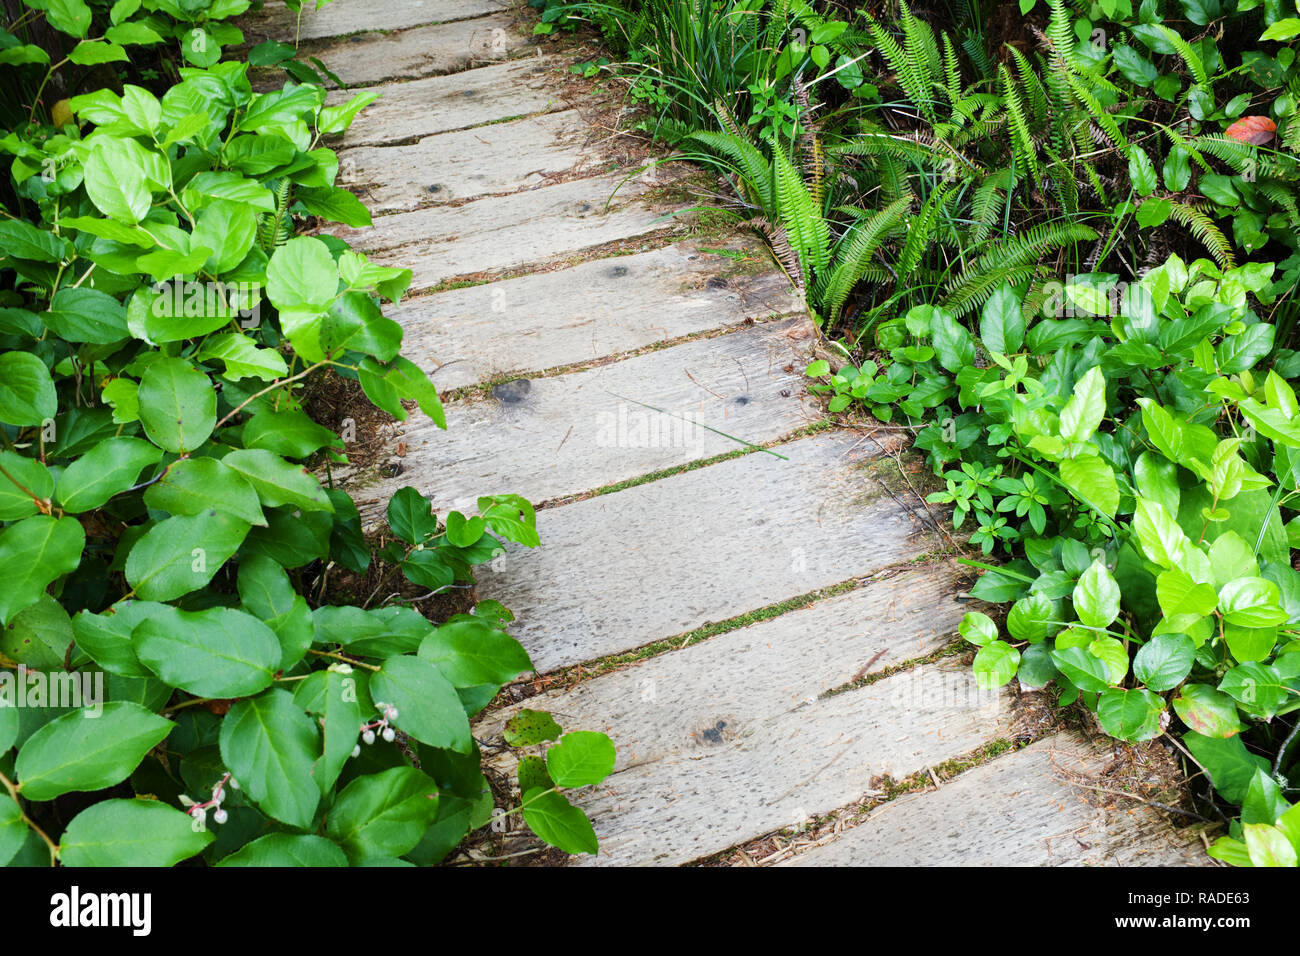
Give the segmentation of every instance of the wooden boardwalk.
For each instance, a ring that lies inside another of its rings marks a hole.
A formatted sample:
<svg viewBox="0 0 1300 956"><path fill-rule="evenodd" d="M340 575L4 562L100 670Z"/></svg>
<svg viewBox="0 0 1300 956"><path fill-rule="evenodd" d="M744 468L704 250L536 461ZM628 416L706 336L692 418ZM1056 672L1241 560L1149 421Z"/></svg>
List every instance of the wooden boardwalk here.
<svg viewBox="0 0 1300 956"><path fill-rule="evenodd" d="M1104 797L1085 786L1117 763L1108 747L1026 725L1009 691L980 692L952 644L969 583L900 474L897 431L827 430L801 379L817 338L799 300L756 239L702 233L682 211L697 202L678 188L686 170L617 161L616 131L591 122L595 98L558 55L542 55L503 0L338 0L300 20L304 47L352 85L373 85L383 93L339 143L341 178L376 214L373 228L335 230L377 261L414 269L413 296L389 312L406 330L405 354L428 369L449 400L447 433L416 414L392 440L406 445L400 476L348 475L365 517L377 521L391 492L408 483L433 496L438 511L470 505L477 494L514 491L539 503L540 549L513 549L480 578L482 594L505 602L540 675L573 668L550 691L482 714L475 734L490 741L519 706L545 707L570 729L604 729L620 750L615 774L576 797L591 816L603 851L583 865L685 864L706 859L750 860L743 847L785 832L783 864L1195 864L1207 862L1199 839L1144 804ZM244 24L249 41L294 38L295 16L274 0ZM903 780L912 791L864 812L843 812L831 837L800 841L795 830L881 795ZM602 659L632 651L636 661L616 666Z"/></svg>

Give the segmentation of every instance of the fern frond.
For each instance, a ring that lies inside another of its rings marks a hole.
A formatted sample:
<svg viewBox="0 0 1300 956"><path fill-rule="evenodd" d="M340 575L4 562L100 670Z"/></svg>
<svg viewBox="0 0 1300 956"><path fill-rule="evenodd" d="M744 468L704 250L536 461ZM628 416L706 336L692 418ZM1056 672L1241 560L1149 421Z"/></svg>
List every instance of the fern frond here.
<svg viewBox="0 0 1300 956"><path fill-rule="evenodd" d="M871 265L870 259L887 236L899 226L910 207L911 197L905 196L867 218L856 223L837 245L835 267L814 288L816 300L821 303L823 315L832 322L837 318L850 292L866 275Z"/></svg>
<svg viewBox="0 0 1300 956"><path fill-rule="evenodd" d="M1079 242L1095 240L1098 234L1091 228L1077 224L1044 224L1033 228L1008 241L1003 242L969 262L963 270L946 284L942 307L955 315L959 316L980 305L1005 281L1015 285L1032 275L1048 252Z"/></svg>
<svg viewBox="0 0 1300 956"><path fill-rule="evenodd" d="M292 181L286 177L271 185L275 200L275 211L262 213L258 225L258 242L263 252L269 255L278 247L284 245L293 234L293 221L288 212Z"/></svg>
<svg viewBox="0 0 1300 956"><path fill-rule="evenodd" d="M821 212L794 166L779 148L774 154L773 168L776 205L781 226L785 228L790 240L802 263L805 288L811 283L813 277L825 270L829 256L829 228Z"/></svg>
<svg viewBox="0 0 1300 956"><path fill-rule="evenodd" d="M1187 228L1209 251L1221 268L1226 269L1235 268L1235 262L1230 245L1220 230L1202 210L1193 205L1171 200L1170 218Z"/></svg>
<svg viewBox="0 0 1300 956"><path fill-rule="evenodd" d="M775 211L775 201L772 189L772 167L758 149L745 137L731 133L697 131L684 138L683 143L695 143L707 150L709 159L719 158L728 161L724 166L741 180L742 188L749 189L749 194L741 197L770 215Z"/></svg>
<svg viewBox="0 0 1300 956"><path fill-rule="evenodd" d="M1180 34L1162 24L1156 24L1159 29L1185 62L1198 86L1208 90L1210 83L1208 74L1201 58Z"/></svg>

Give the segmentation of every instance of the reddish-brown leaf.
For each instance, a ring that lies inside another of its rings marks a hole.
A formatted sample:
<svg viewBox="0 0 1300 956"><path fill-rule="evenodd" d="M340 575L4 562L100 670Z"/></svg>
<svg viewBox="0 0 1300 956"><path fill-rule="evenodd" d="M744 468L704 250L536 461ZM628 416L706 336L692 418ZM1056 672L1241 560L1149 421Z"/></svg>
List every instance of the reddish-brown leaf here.
<svg viewBox="0 0 1300 956"><path fill-rule="evenodd" d="M1257 145L1265 145L1273 139L1276 128L1274 121L1265 116L1245 116L1233 123L1225 132L1226 137L1242 142Z"/></svg>

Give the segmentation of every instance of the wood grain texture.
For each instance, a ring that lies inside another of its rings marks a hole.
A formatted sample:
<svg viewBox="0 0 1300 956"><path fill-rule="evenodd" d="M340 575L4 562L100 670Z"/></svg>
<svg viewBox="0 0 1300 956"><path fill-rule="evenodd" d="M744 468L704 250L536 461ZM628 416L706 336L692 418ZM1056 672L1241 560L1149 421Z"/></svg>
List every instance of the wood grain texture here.
<svg viewBox="0 0 1300 956"><path fill-rule="evenodd" d="M431 136L409 146L345 149L339 156L339 184L356 192L373 214L386 214L548 185L553 178L572 176L594 159L583 148L590 131L575 109Z"/></svg>
<svg viewBox="0 0 1300 956"><path fill-rule="evenodd" d="M805 823L809 818L859 800L879 774L899 779L978 748L984 742L1010 731L1010 707L1003 693L979 691L968 668L958 663L928 665L893 675L861 689L797 706L777 716L742 725L694 749L620 771L574 799L590 816L600 843L600 855L572 858L577 865L678 865L705 857L771 832Z"/></svg>
<svg viewBox="0 0 1300 956"><path fill-rule="evenodd" d="M377 87L383 96L360 112L349 129L331 145L337 148L372 145L389 146L444 132L478 126L509 118L564 109L567 105L560 96L561 80L554 72L560 61L550 56L528 57L461 72ZM333 91L326 97L329 105L344 103L361 91Z"/></svg>
<svg viewBox="0 0 1300 956"><path fill-rule="evenodd" d="M452 389L509 376L521 377L550 368L602 359L668 340L739 325L749 319L790 314L804 308L784 275L771 267L769 253L752 239L716 244L741 257L740 263L687 242L626 256L592 261L568 268L407 299L386 313L405 327L404 352L427 370L440 389Z"/></svg>
<svg viewBox="0 0 1300 956"><path fill-rule="evenodd" d="M1174 831L1166 817L1154 809L1123 800L1123 809L1107 809L1094 805L1087 790L1071 785L1070 778L1095 777L1112 762L1105 748L1071 734L1060 734L966 772L936 790L902 797L873 811L866 820L829 843L785 861L784 866L1053 866L1072 865L1165 866L1211 865L1194 828Z"/></svg>
<svg viewBox="0 0 1300 956"><path fill-rule="evenodd" d="M878 445L841 431L802 439L779 447L785 460L760 452L538 513L540 549L511 548L497 563L478 572L481 590L511 608L519 619L513 630L541 672L640 647L843 581L922 554L936 544L909 514L854 465L878 452Z"/></svg>
<svg viewBox="0 0 1300 956"><path fill-rule="evenodd" d="M302 50L302 55L317 57L349 87L377 84L398 79L419 78L462 71L506 58L525 48L533 41L519 30L509 15L495 15L443 24L417 27L393 33L367 33L328 42L308 42Z"/></svg>
<svg viewBox="0 0 1300 956"><path fill-rule="evenodd" d="M301 40L343 36L364 31L394 31L422 25L452 22L501 12L510 9L507 0L406 0L396 3L391 0L338 0L316 11L312 0L304 0L301 18L280 0L267 0L262 10L244 15L239 24L249 39L269 38L292 43L296 34Z"/></svg>
<svg viewBox="0 0 1300 956"><path fill-rule="evenodd" d="M438 207L380 217L371 228L355 229L336 225L325 230L346 240L379 264L410 267L414 274L411 290L419 291L455 277L544 264L612 242L686 228L666 210L650 208L641 200L654 186L653 180L617 174L572 181L502 197L488 197L454 207Z"/></svg>
<svg viewBox="0 0 1300 956"><path fill-rule="evenodd" d="M719 738L732 739L738 730L811 703L826 692L909 660L919 659L949 644L967 606L955 596L961 592L962 568L952 559L927 563L805 607L656 656L636 664L487 713L475 723L475 734L480 740L501 741L505 723L523 708L552 711L565 728L604 731L617 746L619 770L678 754L699 754ZM497 769L512 775L516 762L513 750L488 758Z"/></svg>
<svg viewBox="0 0 1300 956"><path fill-rule="evenodd" d="M806 316L748 327L719 337L694 341L584 371L499 385L487 396L447 404L445 432L416 412L399 437L406 447L402 474L365 488L365 497L385 500L406 484L412 484L438 504L453 502L458 510L472 509L478 495L509 490L537 503L578 494L702 459L779 439L821 418L821 411L802 386L802 369L808 364L815 331ZM336 480L346 487L348 474L335 472Z"/></svg>

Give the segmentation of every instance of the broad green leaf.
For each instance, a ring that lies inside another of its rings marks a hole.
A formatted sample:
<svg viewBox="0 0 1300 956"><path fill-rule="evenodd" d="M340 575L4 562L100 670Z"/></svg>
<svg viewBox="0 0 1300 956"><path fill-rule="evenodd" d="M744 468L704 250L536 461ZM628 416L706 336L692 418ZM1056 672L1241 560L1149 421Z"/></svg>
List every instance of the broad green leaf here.
<svg viewBox="0 0 1300 956"><path fill-rule="evenodd" d="M223 464L237 472L253 486L265 507L291 505L303 511L333 511L333 505L316 479L302 465L295 465L266 449L241 449L227 454L222 460Z"/></svg>
<svg viewBox="0 0 1300 956"><path fill-rule="evenodd" d="M1194 683L1183 686L1179 696L1172 701L1176 713L1192 731L1207 737L1228 738L1238 733L1244 726L1240 721L1236 705L1232 698L1205 684Z"/></svg>
<svg viewBox="0 0 1300 956"><path fill-rule="evenodd" d="M1185 550L1191 547L1191 543L1182 530L1162 505L1153 500L1139 499L1133 521L1134 533L1143 552L1147 558L1165 568L1174 568L1181 562Z"/></svg>
<svg viewBox="0 0 1300 956"><path fill-rule="evenodd" d="M616 752L613 744L605 734L591 731L574 731L562 736L557 744L546 750L546 761L548 773L558 787L575 788L599 783L612 772L616 761Z"/></svg>
<svg viewBox="0 0 1300 956"><path fill-rule="evenodd" d="M103 705L97 717L92 710L73 711L47 724L29 738L19 751L15 767L22 795L29 800L46 801L68 792L101 790L119 783L134 771L149 751L169 734L175 725L135 703L111 702Z"/></svg>
<svg viewBox="0 0 1300 956"><path fill-rule="evenodd" d="M436 664L441 672L454 687L471 687L484 684L502 685L533 668L527 653L518 641L505 632L483 621L461 620L444 624L422 641L418 652L419 656Z"/></svg>
<svg viewBox="0 0 1300 956"><path fill-rule="evenodd" d="M151 363L142 376L138 391L140 420L149 439L165 450L178 453L194 451L211 435L216 423L216 394L208 377L187 360L179 358L163 358Z"/></svg>
<svg viewBox="0 0 1300 956"><path fill-rule="evenodd" d="M935 308L931 320L932 341L940 362L947 370L954 373L974 364L975 356L974 342L968 330L964 327L952 316L941 309Z"/></svg>
<svg viewBox="0 0 1300 956"><path fill-rule="evenodd" d="M402 655L387 658L379 671L371 675L369 686L372 699L376 704L385 703L398 707L399 715L394 724L400 730L429 746L449 748L462 753L467 752L473 745L467 716L455 689L432 662L413 655Z"/></svg>
<svg viewBox="0 0 1300 956"><path fill-rule="evenodd" d="M363 359L359 367L359 379L364 392L376 406L391 414L400 421L405 421L408 413L401 403L406 400L415 400L422 412L440 428L446 428L445 414L436 391L425 372L413 363L399 355L386 365L370 357Z"/></svg>
<svg viewBox="0 0 1300 956"><path fill-rule="evenodd" d="M339 843L354 861L379 856L400 856L413 848L436 819L438 810L438 786L429 776L411 767L397 767L382 772L359 777L342 790L328 814L326 834Z"/></svg>
<svg viewBox="0 0 1300 956"><path fill-rule="evenodd" d="M254 840L217 862L217 867L346 867L348 863L347 857L338 845L324 837L307 834L272 833Z"/></svg>
<svg viewBox="0 0 1300 956"><path fill-rule="evenodd" d="M320 800L320 788L310 775L321 748L315 724L297 705L288 690L272 689L264 693L235 703L222 722L219 744L222 761L250 798L267 814L289 825L304 829L310 827Z"/></svg>
<svg viewBox="0 0 1300 956"><path fill-rule="evenodd" d="M37 514L39 509L38 503L51 500L55 483L54 476L41 461L6 450L0 450L0 521L11 521Z"/></svg>
<svg viewBox="0 0 1300 956"><path fill-rule="evenodd" d="M1153 501L1161 505L1170 515L1178 513L1180 494L1177 476L1177 467L1172 461L1144 450L1138 458L1134 466L1134 470L1139 496Z"/></svg>
<svg viewBox="0 0 1300 956"><path fill-rule="evenodd" d="M1006 624L1009 633L1014 640L1036 643L1059 630L1059 625L1053 622L1058 621L1060 615L1052 600L1040 593L1033 593L1015 602L1008 614Z"/></svg>
<svg viewBox="0 0 1300 956"><path fill-rule="evenodd" d="M1079 579L1072 596L1076 615L1083 624L1093 627L1106 627L1119 615L1121 594L1119 586L1110 572L1102 561L1095 561Z"/></svg>
<svg viewBox="0 0 1300 956"><path fill-rule="evenodd" d="M139 438L122 436L106 439L69 465L58 478L57 497L65 512L81 513L101 506L114 496L131 488L135 483L142 469L161 460L162 452L155 446Z"/></svg>
<svg viewBox="0 0 1300 956"><path fill-rule="evenodd" d="M391 497L385 513L390 527L394 534L409 544L418 544L424 541L436 531L436 519L433 515L431 502L417 491L414 487L405 486Z"/></svg>
<svg viewBox="0 0 1300 956"><path fill-rule="evenodd" d="M1124 690L1117 688L1111 688L1102 693L1098 701L1097 716L1102 728L1111 736L1131 742L1139 742L1153 739L1161 734L1160 717L1164 710L1163 700L1147 689Z"/></svg>
<svg viewBox="0 0 1300 956"><path fill-rule="evenodd" d="M1079 379L1075 385L1072 396L1060 413L1060 425L1061 437L1068 442L1086 442L1096 431L1105 413L1105 380L1100 367L1094 367Z"/></svg>
<svg viewBox="0 0 1300 956"><path fill-rule="evenodd" d="M21 219L0 221L0 248L4 249L6 256L38 262L54 263L60 261L68 253L69 247L67 241L52 233L37 227Z"/></svg>
<svg viewBox="0 0 1300 956"><path fill-rule="evenodd" d="M1262 824L1244 824L1242 828L1244 839L1252 865L1259 867L1297 867L1297 852L1283 833L1274 826Z"/></svg>
<svg viewBox="0 0 1300 956"><path fill-rule="evenodd" d="M1063 675L1081 690L1091 692L1101 692L1107 690L1110 684L1110 674L1106 663L1089 652L1088 648L1079 646L1052 651L1052 660Z"/></svg>
<svg viewBox="0 0 1300 956"><path fill-rule="evenodd" d="M133 632L133 643L139 660L170 685L199 697L232 698L254 695L271 684L281 657L280 643L267 625L247 613L229 608L215 607L199 611L172 610L170 614L154 614L140 623Z"/></svg>
<svg viewBox="0 0 1300 956"><path fill-rule="evenodd" d="M20 426L34 426L54 417L59 407L53 380L44 363L33 354L11 351L0 355L0 422Z"/></svg>
<svg viewBox="0 0 1300 956"><path fill-rule="evenodd" d="M1229 695L1251 713L1272 717L1292 693L1275 667L1251 661L1230 668L1224 675L1217 689Z"/></svg>
<svg viewBox="0 0 1300 956"><path fill-rule="evenodd" d="M94 804L77 815L68 825L59 841L61 863L68 867L169 867L202 851L214 838L212 833L194 827L190 816L162 802L142 799L109 799Z"/></svg>
<svg viewBox="0 0 1300 956"><path fill-rule="evenodd" d="M196 214L196 222L192 236L192 245L205 247L213 251L204 268L213 275L225 273L239 265L248 253L256 239L257 223L257 212L248 204L227 200L217 200L207 205Z"/></svg>
<svg viewBox="0 0 1300 956"><path fill-rule="evenodd" d="M1276 584L1266 578L1247 576L1230 581L1219 590L1219 606L1225 622L1243 627L1260 628L1286 623L1288 615L1282 608L1280 592Z"/></svg>
<svg viewBox="0 0 1300 956"><path fill-rule="evenodd" d="M1113 518L1119 504L1119 489L1113 471L1109 465L1097 455L1063 460L1060 464L1060 477L1074 496L1084 503L1106 515Z"/></svg>
<svg viewBox="0 0 1300 956"><path fill-rule="evenodd" d="M1208 736L1193 731L1183 735L1183 741L1197 762L1205 769L1218 793L1226 800L1235 804L1241 804L1258 769L1271 770L1270 764L1265 758L1249 752L1238 734L1226 739Z"/></svg>
<svg viewBox="0 0 1300 956"><path fill-rule="evenodd" d="M967 641L978 646L984 646L998 639L998 630L996 625L989 616L981 612L973 611L964 614L958 628L960 636Z"/></svg>
<svg viewBox="0 0 1300 956"><path fill-rule="evenodd" d="M317 424L302 411L265 409L254 414L244 426L243 437L244 447L252 449L264 449L289 458L305 458L321 448L331 446L343 447L336 432Z"/></svg>
<svg viewBox="0 0 1300 956"><path fill-rule="evenodd" d="M144 500L147 506L176 516L199 515L214 509L250 524L265 526L267 522L256 491L244 477L219 460L210 458L188 458L171 463L163 477L145 491Z"/></svg>
<svg viewBox="0 0 1300 956"><path fill-rule="evenodd" d="M280 642L282 651L279 669L287 672L304 657L313 640L314 630L311 611L304 597L297 592L284 569L276 562L264 555L248 555L240 561L238 579L238 588L244 609L268 625L275 633Z"/></svg>
<svg viewBox="0 0 1300 956"><path fill-rule="evenodd" d="M1019 351L1023 343L1026 326L1020 298L1009 284L1003 283L987 301L982 310L980 324L980 336L986 349L1009 356Z"/></svg>
<svg viewBox="0 0 1300 956"><path fill-rule="evenodd" d="M80 43L68 54L68 58L72 63L83 66L94 66L112 62L129 61L126 51L120 46L115 43L99 40L85 40Z"/></svg>
<svg viewBox="0 0 1300 956"><path fill-rule="evenodd" d="M94 146L84 164L84 186L87 194L98 209L106 216L129 225L136 225L147 215L152 203L152 196L141 161L142 148L134 141L102 136L94 139Z"/></svg>
<svg viewBox="0 0 1300 956"><path fill-rule="evenodd" d="M174 612L165 605L156 602L129 600L123 600L103 612L97 614L82 610L73 620L74 635L78 648L86 653L98 666L111 673L128 677L143 678L152 677L153 673L140 662L135 652L132 636L134 629L145 619L156 614L170 615Z"/></svg>
<svg viewBox="0 0 1300 956"><path fill-rule="evenodd" d="M172 516L154 525L131 548L125 564L126 579L140 598L153 601L169 601L204 587L239 548L250 530L247 522L220 511L209 511L196 515Z"/></svg>
<svg viewBox="0 0 1300 956"><path fill-rule="evenodd" d="M572 805L562 794L532 788L523 793L523 814L525 821L535 834L547 843L571 854L583 853L598 854L598 842L592 826L584 813Z"/></svg>
<svg viewBox="0 0 1300 956"><path fill-rule="evenodd" d="M977 654L973 663L973 670L979 687L983 689L993 689L1007 684L1014 677L1020 661L1020 652L1002 640L995 640L983 646Z"/></svg>
<svg viewBox="0 0 1300 956"><path fill-rule="evenodd" d="M127 326L125 308L113 297L99 290L86 288L66 288L60 290L52 297L49 308L42 316L43 323L58 336L71 342L105 344L118 342L131 336Z"/></svg>
<svg viewBox="0 0 1300 956"><path fill-rule="evenodd" d="M363 700L368 703L364 677L360 672L347 673L333 666L325 671L317 671L298 684L294 692L294 703L301 709L319 716L323 735L323 753L313 768L313 777L323 793L330 793L358 741L361 726L370 714L363 710Z"/></svg>
<svg viewBox="0 0 1300 956"><path fill-rule="evenodd" d="M43 0L29 5L45 10L45 17L50 26L74 37L86 37L90 26L92 17L91 9L82 0Z"/></svg>
<svg viewBox="0 0 1300 956"><path fill-rule="evenodd" d="M23 519L0 532L0 566L5 569L5 585L0 590L0 624L9 624L17 613L40 599L50 582L78 568L85 541L85 531L76 519L39 515Z"/></svg>
<svg viewBox="0 0 1300 956"><path fill-rule="evenodd" d="M1155 168L1148 155L1141 147L1133 146L1129 154L1129 177L1138 195L1143 196L1149 196L1154 192L1158 184L1157 174ZM1143 57L1142 62L1151 65ZM1132 50L1126 46L1124 49Z"/></svg>
<svg viewBox="0 0 1300 956"><path fill-rule="evenodd" d="M251 338L238 332L208 337L198 355L199 360L218 359L225 364L226 372L224 377L234 380L250 377L268 381L287 375L288 369L283 357L275 350L259 347Z"/></svg>
<svg viewBox="0 0 1300 956"><path fill-rule="evenodd" d="M1190 672L1195 656L1195 644L1186 634L1167 633L1154 636L1138 650L1133 662L1134 676L1150 689L1159 692L1171 690L1184 680Z"/></svg>

